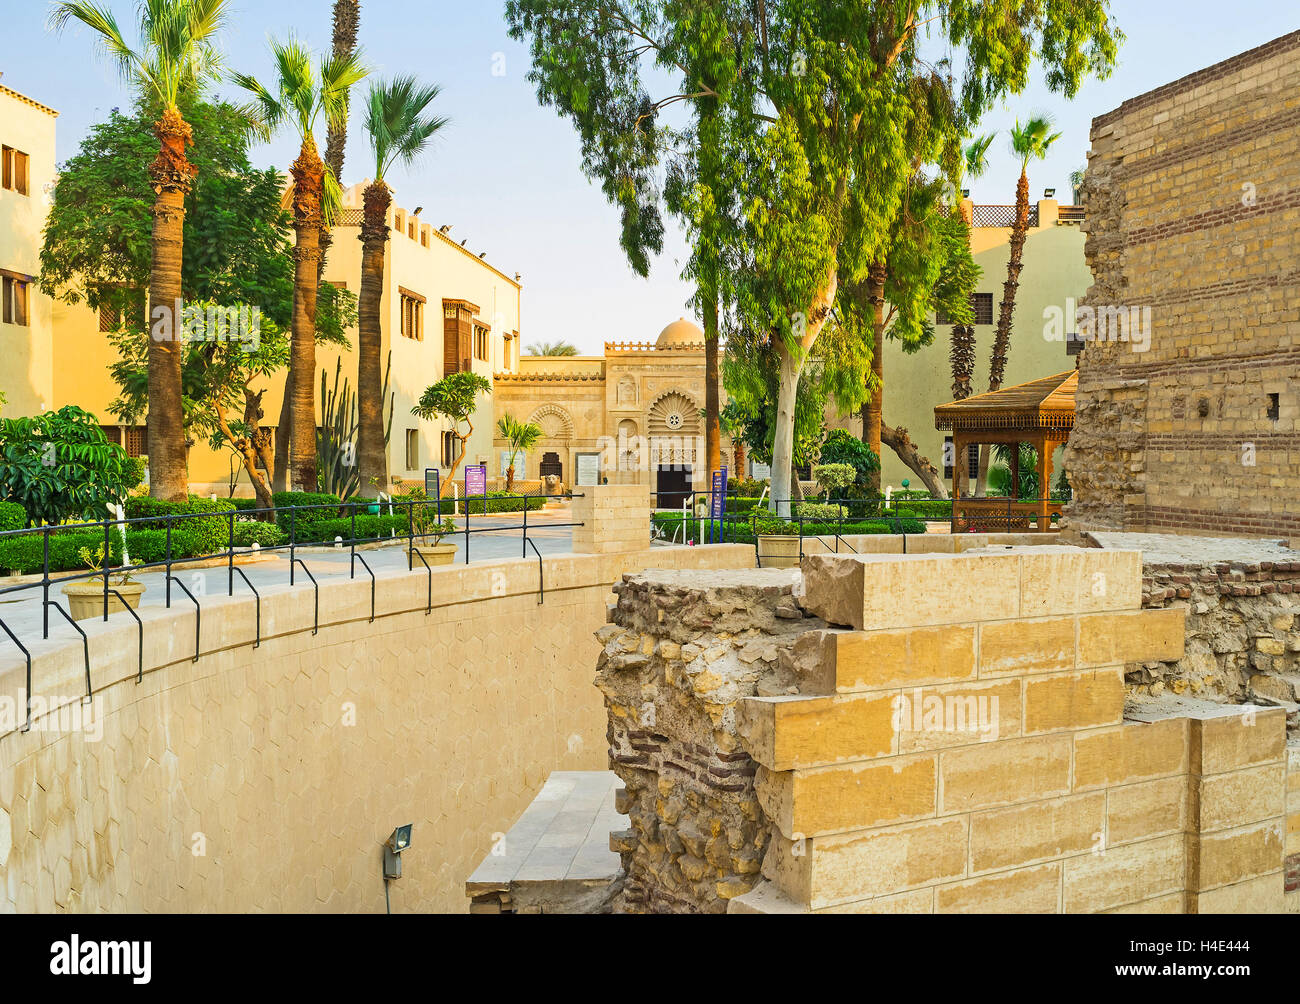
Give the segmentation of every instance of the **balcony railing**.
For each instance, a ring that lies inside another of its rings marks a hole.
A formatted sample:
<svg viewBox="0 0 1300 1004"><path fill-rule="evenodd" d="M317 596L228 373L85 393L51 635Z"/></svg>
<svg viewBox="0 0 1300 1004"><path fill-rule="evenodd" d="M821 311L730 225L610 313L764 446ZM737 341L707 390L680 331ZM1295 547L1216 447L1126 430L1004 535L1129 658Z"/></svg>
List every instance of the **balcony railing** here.
<svg viewBox="0 0 1300 1004"><path fill-rule="evenodd" d="M979 228L1009 228L1014 225L1016 210L1015 205L975 205L972 210L972 226ZM1028 226L1032 228L1039 226L1039 211L1037 205L1029 206L1028 215Z"/></svg>

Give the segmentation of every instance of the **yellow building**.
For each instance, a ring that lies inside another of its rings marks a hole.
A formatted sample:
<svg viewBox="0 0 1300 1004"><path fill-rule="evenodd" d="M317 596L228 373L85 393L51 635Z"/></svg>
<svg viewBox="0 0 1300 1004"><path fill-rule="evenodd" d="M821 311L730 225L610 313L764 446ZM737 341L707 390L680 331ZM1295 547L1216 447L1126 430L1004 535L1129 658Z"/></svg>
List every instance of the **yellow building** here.
<svg viewBox="0 0 1300 1004"><path fill-rule="evenodd" d="M1093 281L1084 256L1084 233L1080 231L1081 210L1046 197L1032 207L1003 386L1008 387L1061 372L1072 364L1060 325L1052 322L1059 310L1069 335L1070 301L1080 301ZM949 322L937 317L934 344L913 354L906 354L897 342L887 341L885 351L884 419L889 425L906 427L921 453L939 468L945 463L945 434L934 429L934 408L952 400ZM983 273L974 296L976 344L976 361L972 393L987 391L990 360L1007 268L1013 206L974 205L966 199L962 207L971 223L971 250ZM896 487L909 478L912 489L924 489L918 477L886 446L882 460L882 484ZM836 423L860 435L861 419L855 415ZM951 489L951 467L943 470Z"/></svg>
<svg viewBox="0 0 1300 1004"><path fill-rule="evenodd" d="M396 403L388 456L390 476L422 482L426 467L440 467L445 477L457 451L448 423L415 419L410 410L426 388L451 371L472 370L491 380L495 372L510 373L518 366L521 290L518 274L513 279L414 213L394 205L388 217L392 230L381 304L384 358L391 352L390 390ZM145 425L117 425L109 406L119 393L108 369L118 358L104 334L114 326L114 317L40 295L35 284L49 193L55 180L55 112L0 86L0 141L4 148L4 188L0 192L0 273L3 277L4 311L0 334L0 391L6 395L5 415L27 415L73 403L97 415L107 435L134 455L148 455ZM324 278L355 293L359 291L361 268L360 222L363 184L347 189ZM232 450L213 450L204 442L195 442L189 452L190 485L194 493L229 495L233 479L237 495L252 495L251 484ZM356 388L356 329L349 332L352 351L318 348L317 365L331 386L341 358L341 377ZM466 458L486 460L492 451L491 407L484 396ZM281 411L284 373L269 383L263 402L263 427L273 432Z"/></svg>
<svg viewBox="0 0 1300 1004"><path fill-rule="evenodd" d="M494 411L498 419L506 414L541 426L543 437L538 446L515 459L516 478L531 480L553 475L572 488L602 483L648 484L658 495L659 506L675 507L688 489L707 490L709 474L704 449L705 364L704 334L698 326L682 317L664 328L654 343L606 343L603 356L539 357L522 355L516 372L498 372L495 376ZM503 439L495 439L497 461L488 473L503 476L510 454ZM729 438L723 436L723 463L735 472L735 458Z"/></svg>
<svg viewBox="0 0 1300 1004"><path fill-rule="evenodd" d="M54 401L56 377L52 335L52 302L39 292L36 285L43 228L48 206L48 195L55 178L55 121L59 113L7 87L0 86L0 375L0 391L7 399L2 413L9 416L33 414Z"/></svg>

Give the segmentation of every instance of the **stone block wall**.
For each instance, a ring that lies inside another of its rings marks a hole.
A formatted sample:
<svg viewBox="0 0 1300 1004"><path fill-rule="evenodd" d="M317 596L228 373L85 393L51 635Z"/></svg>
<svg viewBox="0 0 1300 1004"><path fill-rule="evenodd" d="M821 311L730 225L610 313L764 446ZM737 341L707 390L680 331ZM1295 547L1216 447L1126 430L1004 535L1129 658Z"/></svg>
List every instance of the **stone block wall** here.
<svg viewBox="0 0 1300 1004"><path fill-rule="evenodd" d="M811 556L793 582L779 571L712 574L649 573L625 580L605 641L599 680L610 712L611 764L626 782L630 830L613 836L628 872L627 910L774 913L843 912L1279 912L1300 898L1288 896L1299 758L1287 755L1284 709L1199 705L1176 715L1125 714L1125 664L1178 659L1183 649L1184 611L1143 609L1139 553L1050 546L949 555Z"/></svg>
<svg viewBox="0 0 1300 1004"><path fill-rule="evenodd" d="M651 504L649 487L645 485L601 485L576 489L571 509L573 522L582 524L573 528L573 548L575 553L594 554L623 553L644 550L649 544Z"/></svg>
<svg viewBox="0 0 1300 1004"><path fill-rule="evenodd" d="M1137 97L1094 120L1084 193L1086 254L1095 281L1082 306L1150 309L1150 328L1139 340L1088 343L1081 356L1076 421L1065 462L1075 498L1064 522L1071 529L1117 529L1281 537L1300 537L1300 266L1297 259L1300 195L1300 31Z"/></svg>

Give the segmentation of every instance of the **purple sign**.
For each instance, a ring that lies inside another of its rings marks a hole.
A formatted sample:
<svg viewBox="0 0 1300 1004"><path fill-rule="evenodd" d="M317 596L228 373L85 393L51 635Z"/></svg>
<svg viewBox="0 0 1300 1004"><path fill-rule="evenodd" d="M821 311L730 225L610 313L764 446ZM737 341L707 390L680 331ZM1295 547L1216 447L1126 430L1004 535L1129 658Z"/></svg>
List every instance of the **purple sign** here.
<svg viewBox="0 0 1300 1004"><path fill-rule="evenodd" d="M485 496L487 483L487 465L472 465L465 468L465 491L467 497Z"/></svg>

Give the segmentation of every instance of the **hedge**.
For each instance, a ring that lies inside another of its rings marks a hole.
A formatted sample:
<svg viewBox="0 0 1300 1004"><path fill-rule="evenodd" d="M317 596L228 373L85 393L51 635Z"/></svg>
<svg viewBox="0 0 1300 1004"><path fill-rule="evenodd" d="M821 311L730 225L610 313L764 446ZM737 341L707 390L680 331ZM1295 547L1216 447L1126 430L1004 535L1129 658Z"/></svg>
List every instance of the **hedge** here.
<svg viewBox="0 0 1300 1004"><path fill-rule="evenodd" d="M326 521L337 519L341 512L342 500L337 496L325 493L282 492L273 494L272 500L278 510L293 506L323 506L327 507L294 512L278 511L275 515L276 523L282 531L295 537L297 542L322 540L324 531L319 526Z"/></svg>
<svg viewBox="0 0 1300 1004"><path fill-rule="evenodd" d="M272 547L281 545L287 541L287 534L275 524L252 520L240 520L235 523L234 530L234 547L249 547L256 542L260 547Z"/></svg>
<svg viewBox="0 0 1300 1004"><path fill-rule="evenodd" d="M84 547L94 555L104 543L104 533L96 531L77 531L50 534L50 569L52 573L77 571L87 567L79 552ZM35 533L0 540L0 571L33 574L43 570L43 534ZM164 561L166 556L166 532L157 530L127 530L127 548L133 563L151 563ZM202 552L195 535L173 529L172 537L172 557L176 560L201 556ZM115 529L109 537L109 567L119 566L121 562L121 536Z"/></svg>
<svg viewBox="0 0 1300 1004"><path fill-rule="evenodd" d="M354 522L352 516L313 521L305 528L300 525L295 527L296 543L331 543L339 536L345 541L352 539L354 524L356 539L361 540L386 538L394 535L405 536L408 532L408 521L405 513L391 516L386 514L376 515L358 512Z"/></svg>
<svg viewBox="0 0 1300 1004"><path fill-rule="evenodd" d="M924 523L913 519L885 520L880 519L842 523L804 523L802 534L806 537L822 536L830 537L838 532L841 536L898 533L921 534L927 532ZM750 521L742 519L730 519L725 521L713 521L714 541L753 543L755 539ZM682 522L681 516L673 514L657 514L651 519L670 540ZM698 541L708 540L710 520L687 520L687 538ZM792 535L798 532L794 524L788 524ZM774 524L783 522L772 520Z"/></svg>
<svg viewBox="0 0 1300 1004"><path fill-rule="evenodd" d="M23 507L16 503L0 501L0 532L23 529L27 523L27 516Z"/></svg>
<svg viewBox="0 0 1300 1004"><path fill-rule="evenodd" d="M137 497L126 500L126 514L128 519L144 519L150 521L132 524L139 529L154 529L165 531L168 521L157 517L210 514L172 521L172 534L183 532L194 536L203 554L224 550L230 545L229 514L236 510L230 500L212 500L192 496L185 502L172 502L146 497Z"/></svg>

